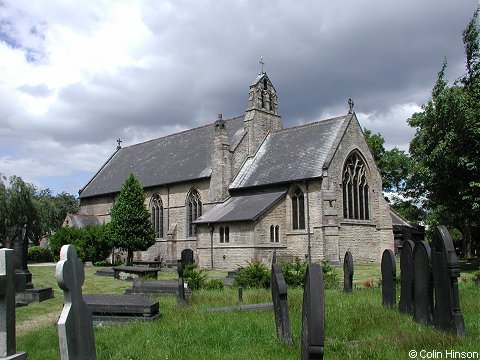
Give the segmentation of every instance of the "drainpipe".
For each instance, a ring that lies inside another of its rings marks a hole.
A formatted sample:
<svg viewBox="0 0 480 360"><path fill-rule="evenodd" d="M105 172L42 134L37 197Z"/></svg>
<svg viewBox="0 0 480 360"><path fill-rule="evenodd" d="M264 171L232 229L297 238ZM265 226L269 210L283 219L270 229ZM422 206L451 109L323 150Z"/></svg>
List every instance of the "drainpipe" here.
<svg viewBox="0 0 480 360"><path fill-rule="evenodd" d="M214 265L214 261L213 244L213 238L214 228L213 224L207 224L209 225L210 235L211 257L211 269L213 269Z"/></svg>
<svg viewBox="0 0 480 360"><path fill-rule="evenodd" d="M306 188L306 192L307 220L307 229L308 249L308 263L311 263L311 243L310 226L310 222L309 203L309 194L308 183L306 180L304 183Z"/></svg>

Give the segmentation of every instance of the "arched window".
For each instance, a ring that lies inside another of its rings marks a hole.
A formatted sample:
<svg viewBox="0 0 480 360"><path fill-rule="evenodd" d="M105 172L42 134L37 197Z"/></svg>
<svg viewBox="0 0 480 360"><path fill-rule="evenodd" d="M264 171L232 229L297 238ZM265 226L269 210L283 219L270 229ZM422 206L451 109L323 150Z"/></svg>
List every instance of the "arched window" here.
<svg viewBox="0 0 480 360"><path fill-rule="evenodd" d="M159 194L155 194L152 198L150 203L151 213L151 218L152 226L155 232L157 238L164 238L163 225L163 203Z"/></svg>
<svg viewBox="0 0 480 360"><path fill-rule="evenodd" d="M195 236L193 220L194 221L202 215L202 203L200 197L200 193L196 189L192 189L188 195L186 203L187 213L187 237L191 237Z"/></svg>
<svg viewBox="0 0 480 360"><path fill-rule="evenodd" d="M301 229L305 229L305 203L304 199L305 197L303 192L301 188L297 187L295 191L291 196L292 202L292 227L294 230Z"/></svg>
<svg viewBox="0 0 480 360"><path fill-rule="evenodd" d="M279 242L279 227L280 226L276 225L277 226L271 225L270 230L270 241L273 242Z"/></svg>
<svg viewBox="0 0 480 360"><path fill-rule="evenodd" d="M343 177L342 181L343 189L343 214L345 219L350 219L369 220L369 188L366 173L366 166L358 153L354 152L349 157L346 162L343 172Z"/></svg>
<svg viewBox="0 0 480 360"><path fill-rule="evenodd" d="M270 240L271 242L275 242L275 230L274 225L271 225L270 230Z"/></svg>
<svg viewBox="0 0 480 360"><path fill-rule="evenodd" d="M229 228L227 225L224 229L224 227L220 227L219 230L220 239L220 243L228 243L229 241Z"/></svg>
<svg viewBox="0 0 480 360"><path fill-rule="evenodd" d="M275 228L275 242L277 242L278 244L279 240L279 227L278 224Z"/></svg>

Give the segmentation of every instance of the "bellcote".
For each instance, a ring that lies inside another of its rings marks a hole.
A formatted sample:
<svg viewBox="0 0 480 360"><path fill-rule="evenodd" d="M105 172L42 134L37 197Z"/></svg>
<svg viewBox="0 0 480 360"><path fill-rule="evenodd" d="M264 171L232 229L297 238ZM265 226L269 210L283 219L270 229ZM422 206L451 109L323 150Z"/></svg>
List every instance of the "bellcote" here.
<svg viewBox="0 0 480 360"><path fill-rule="evenodd" d="M260 74L250 86L248 105L247 111L255 109L260 110L276 115L278 115L278 107L276 91L266 73L264 72Z"/></svg>

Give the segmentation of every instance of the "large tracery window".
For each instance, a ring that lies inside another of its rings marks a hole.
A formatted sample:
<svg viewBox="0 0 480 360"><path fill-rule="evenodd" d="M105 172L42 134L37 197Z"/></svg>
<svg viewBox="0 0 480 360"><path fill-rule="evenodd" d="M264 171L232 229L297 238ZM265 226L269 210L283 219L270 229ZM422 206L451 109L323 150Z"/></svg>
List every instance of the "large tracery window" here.
<svg viewBox="0 0 480 360"><path fill-rule="evenodd" d="M156 237L158 238L162 238L164 237L163 228L163 204L160 195L156 194L152 197L151 202L151 218L152 226L155 231Z"/></svg>
<svg viewBox="0 0 480 360"><path fill-rule="evenodd" d="M191 237L195 236L194 226L193 222L202 215L202 203L200 197L200 193L196 189L192 189L187 197L186 205L187 209L187 237Z"/></svg>
<svg viewBox="0 0 480 360"><path fill-rule="evenodd" d="M291 196L292 202L292 226L293 230L301 229L305 229L305 197L303 192L300 187L297 187L295 191Z"/></svg>
<svg viewBox="0 0 480 360"><path fill-rule="evenodd" d="M349 156L346 162L343 173L342 186L343 184L343 213L345 219L350 219L369 220L369 188L366 173L366 167L359 154L355 152Z"/></svg>

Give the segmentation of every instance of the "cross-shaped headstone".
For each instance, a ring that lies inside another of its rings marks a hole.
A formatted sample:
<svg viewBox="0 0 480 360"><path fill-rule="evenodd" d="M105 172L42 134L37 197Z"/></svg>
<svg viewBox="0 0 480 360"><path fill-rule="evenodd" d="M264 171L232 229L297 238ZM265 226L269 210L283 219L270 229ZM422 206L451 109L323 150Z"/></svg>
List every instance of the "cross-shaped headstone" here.
<svg viewBox="0 0 480 360"><path fill-rule="evenodd" d="M349 113L353 113L354 103L353 99L350 98L348 99Z"/></svg>
<svg viewBox="0 0 480 360"><path fill-rule="evenodd" d="M122 141L119 137L117 140L117 150L121 149L121 145Z"/></svg>
<svg viewBox="0 0 480 360"><path fill-rule="evenodd" d="M96 354L91 311L86 304L83 298L81 288L84 281L84 270L82 262L78 258L76 250L73 245L65 245L61 247L60 260L57 264L56 269L56 279L59 286L64 291L64 307L57 324L59 337L60 351L61 360L71 360L75 359L96 360Z"/></svg>
<svg viewBox="0 0 480 360"><path fill-rule="evenodd" d="M13 255L14 250L8 249L0 249L0 359L27 359L27 354L24 352L16 353L15 322L15 289L14 280L15 276L14 272Z"/></svg>

